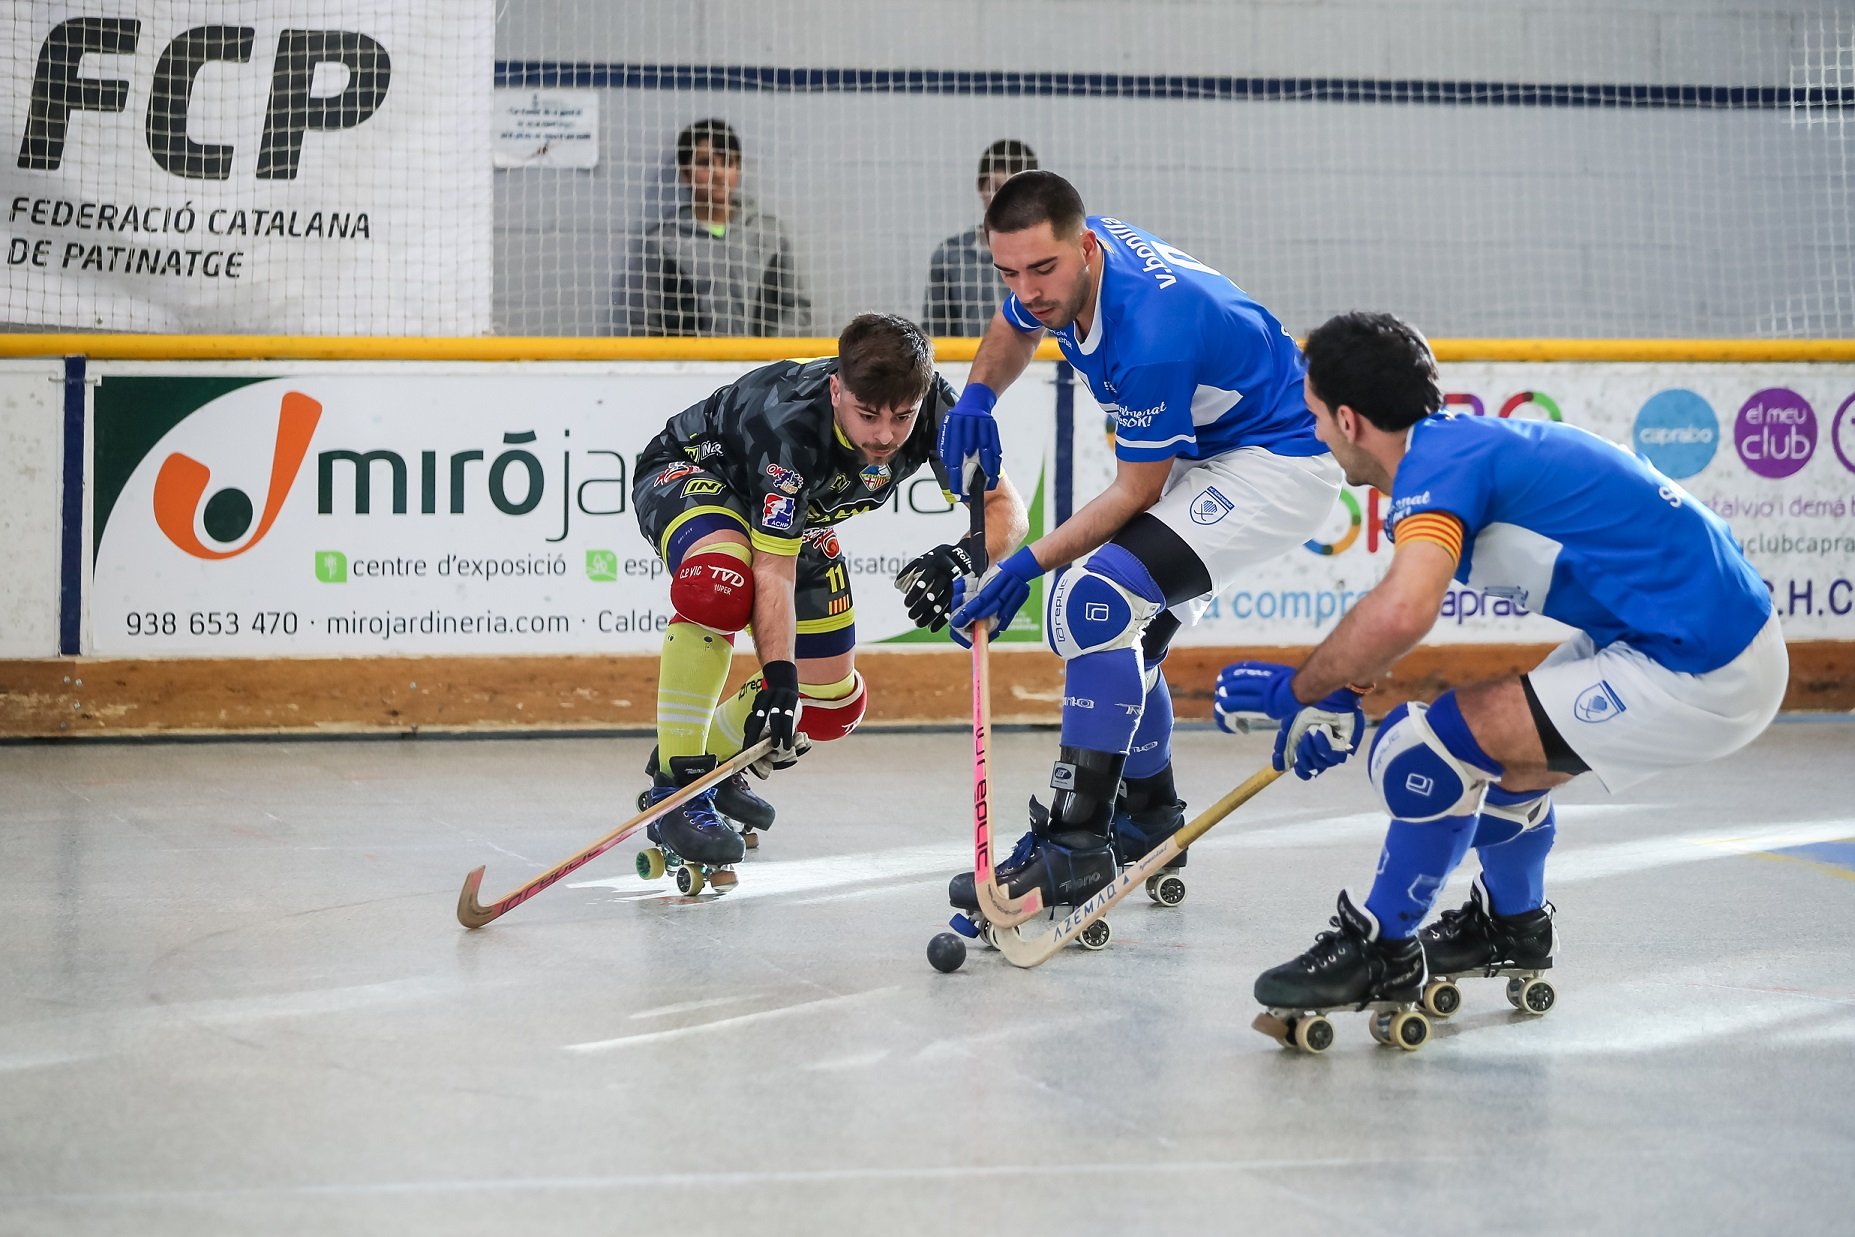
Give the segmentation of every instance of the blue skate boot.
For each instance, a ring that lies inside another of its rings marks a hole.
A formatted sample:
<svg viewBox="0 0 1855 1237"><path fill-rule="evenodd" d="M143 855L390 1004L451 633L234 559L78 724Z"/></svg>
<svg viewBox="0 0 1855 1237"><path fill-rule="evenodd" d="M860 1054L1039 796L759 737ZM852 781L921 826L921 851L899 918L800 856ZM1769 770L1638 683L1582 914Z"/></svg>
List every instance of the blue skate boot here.
<svg viewBox="0 0 1855 1237"><path fill-rule="evenodd" d="M1469 902L1458 909L1446 911L1418 934L1432 978L1424 989L1423 1002L1427 1011L1445 1019L1460 1009L1461 995L1455 980L1467 976L1507 978L1506 997L1517 1010L1537 1016L1548 1012L1557 1000L1553 985L1541 976L1552 967L1558 944L1552 903L1511 916L1495 914L1480 876L1472 885Z"/></svg>
<svg viewBox="0 0 1855 1237"><path fill-rule="evenodd" d="M1032 889L1040 889L1046 907L1079 905L1114 880L1117 870L1108 832L1124 755L1077 748L1062 748L1051 781L1057 792L1047 811L1034 797L1030 802L1030 830L994 872L1008 897L1020 897ZM970 936L983 936L990 927L980 914L973 872L964 870L949 881L949 902L963 913L952 918L953 927ZM1091 948L1107 943L1105 930L1090 937Z"/></svg>
<svg viewBox="0 0 1855 1237"><path fill-rule="evenodd" d="M1177 796L1169 764L1159 772L1146 778L1125 779L1111 827L1111 839L1117 862L1123 868L1134 865L1185 825L1185 805ZM1180 872L1187 863L1189 851L1183 851L1145 882L1146 893L1154 902L1167 906L1176 906L1186 898L1186 884Z"/></svg>
<svg viewBox="0 0 1855 1237"><path fill-rule="evenodd" d="M737 772L719 783L714 789L714 809L739 827L745 848L749 850L757 849L760 841L757 832L769 829L776 816L775 807L755 792L744 772ZM644 768L645 773L655 779L659 774L659 755L657 747L652 748ZM647 808L654 802L651 789L640 793L638 803L640 810Z"/></svg>
<svg viewBox="0 0 1855 1237"><path fill-rule="evenodd" d="M638 874L647 881L663 876L667 870L674 870L679 891L688 895L699 893L706 883L722 893L736 885L736 875L728 867L744 858L745 845L742 839L715 810L713 788L701 793L647 825L647 836L658 845L640 852L636 862ZM713 756L671 757L671 774L654 773L647 806L660 802L714 770L718 764Z"/></svg>
<svg viewBox="0 0 1855 1237"><path fill-rule="evenodd" d="M1385 940L1375 916L1341 892L1331 930L1319 933L1313 946L1294 959L1264 972L1254 983L1254 999L1268 1008L1253 1023L1254 1028L1301 1052L1320 1053L1332 1045L1333 1029L1325 1014L1337 1009L1372 1011L1370 1030L1377 1041L1413 1052L1428 1039L1429 1022L1419 1007L1427 976L1423 947L1416 938Z"/></svg>

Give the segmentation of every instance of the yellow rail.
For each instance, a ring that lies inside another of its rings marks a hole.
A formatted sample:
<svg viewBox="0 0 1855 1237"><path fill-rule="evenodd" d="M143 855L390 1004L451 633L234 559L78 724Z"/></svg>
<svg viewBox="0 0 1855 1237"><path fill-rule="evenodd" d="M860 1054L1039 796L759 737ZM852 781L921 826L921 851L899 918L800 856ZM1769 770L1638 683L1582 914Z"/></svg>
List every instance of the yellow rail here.
<svg viewBox="0 0 1855 1237"><path fill-rule="evenodd" d="M832 354L835 338L737 339L603 339L572 337L496 337L490 338L85 334L0 334L0 357L42 357L80 355L96 359L179 360L588 361L762 361ZM1650 362L1855 362L1855 339L1793 340L1442 339L1431 341L1440 361L1536 362L1561 361ZM971 360L979 342L974 339L937 339L937 359L952 362ZM1044 340L1037 354L1041 360L1060 359L1054 341Z"/></svg>

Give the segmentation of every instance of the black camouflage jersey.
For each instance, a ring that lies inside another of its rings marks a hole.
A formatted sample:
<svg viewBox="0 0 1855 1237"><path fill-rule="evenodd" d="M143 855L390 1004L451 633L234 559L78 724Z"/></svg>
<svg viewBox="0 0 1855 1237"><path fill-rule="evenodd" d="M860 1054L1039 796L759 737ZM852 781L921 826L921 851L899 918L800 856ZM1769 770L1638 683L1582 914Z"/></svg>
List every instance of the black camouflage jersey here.
<svg viewBox="0 0 1855 1237"><path fill-rule="evenodd" d="M899 486L926 463L945 492L946 480L935 447L941 419L955 401L955 393L937 373L907 441L887 464L866 469L861 457L836 428L828 382L840 365L836 357L805 362L781 361L758 368L672 418L640 456L640 472L684 459L716 477L747 504L751 541L757 550L789 556L798 554L805 529L829 525L888 504Z"/></svg>

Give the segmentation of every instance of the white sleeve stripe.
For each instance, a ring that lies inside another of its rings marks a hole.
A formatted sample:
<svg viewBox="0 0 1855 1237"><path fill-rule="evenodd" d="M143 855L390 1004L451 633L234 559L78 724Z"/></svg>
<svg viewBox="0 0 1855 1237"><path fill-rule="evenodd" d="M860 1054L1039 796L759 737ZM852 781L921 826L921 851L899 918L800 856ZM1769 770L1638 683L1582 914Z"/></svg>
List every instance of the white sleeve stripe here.
<svg viewBox="0 0 1855 1237"><path fill-rule="evenodd" d="M1167 439L1153 442L1131 439L1117 433L1116 440L1117 447L1123 445L1130 449L1155 449L1181 442L1190 442L1195 441L1195 434L1179 434Z"/></svg>

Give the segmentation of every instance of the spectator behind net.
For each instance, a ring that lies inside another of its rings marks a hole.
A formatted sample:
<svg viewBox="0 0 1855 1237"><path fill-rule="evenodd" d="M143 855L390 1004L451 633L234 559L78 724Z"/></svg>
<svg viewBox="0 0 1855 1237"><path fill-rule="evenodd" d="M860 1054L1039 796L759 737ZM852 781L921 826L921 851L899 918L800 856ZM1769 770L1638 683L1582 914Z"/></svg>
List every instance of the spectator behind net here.
<svg viewBox="0 0 1855 1237"><path fill-rule="evenodd" d="M982 337L1003 297L1004 288L992 264L992 256L983 225L945 239L933 253L926 289L922 325L929 336ZM980 157L976 182L983 217L999 187L1014 173L1039 168L1037 157L1028 145L1016 139L999 139L987 147Z"/></svg>

